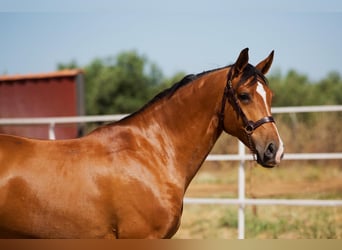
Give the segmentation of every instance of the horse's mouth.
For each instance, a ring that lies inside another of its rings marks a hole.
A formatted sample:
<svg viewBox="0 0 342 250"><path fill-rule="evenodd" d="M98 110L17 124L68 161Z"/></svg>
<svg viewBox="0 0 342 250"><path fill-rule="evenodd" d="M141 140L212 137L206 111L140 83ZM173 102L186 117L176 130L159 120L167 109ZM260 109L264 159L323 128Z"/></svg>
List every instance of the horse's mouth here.
<svg viewBox="0 0 342 250"><path fill-rule="evenodd" d="M278 165L275 164L273 165L274 164L261 164L263 167L268 168L272 168Z"/></svg>
<svg viewBox="0 0 342 250"><path fill-rule="evenodd" d="M257 160L256 160L258 164L266 168L272 168L278 165L275 160L269 160L265 162L259 155L258 153L257 155Z"/></svg>

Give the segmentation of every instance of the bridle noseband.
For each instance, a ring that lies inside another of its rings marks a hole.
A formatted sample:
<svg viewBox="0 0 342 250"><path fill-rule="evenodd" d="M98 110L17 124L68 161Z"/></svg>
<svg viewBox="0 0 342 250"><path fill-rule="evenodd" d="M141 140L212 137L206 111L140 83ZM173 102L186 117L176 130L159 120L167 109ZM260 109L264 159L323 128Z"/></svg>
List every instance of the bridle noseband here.
<svg viewBox="0 0 342 250"><path fill-rule="evenodd" d="M221 129L222 128L224 128L224 115L225 107L227 100L228 100L237 114L237 116L241 118L243 122L245 131L250 145L249 145L252 152L252 153L256 153L255 145L254 144L252 140L251 136L256 129L265 123L267 123L271 122L275 123L275 119L271 116L267 116L260 119L255 122L251 120L248 119L245 114L241 108L239 104L239 101L237 97L234 89L232 86L232 76L231 69L228 73L227 78L227 82L225 87L221 105L221 110L219 116L220 121L219 121Z"/></svg>

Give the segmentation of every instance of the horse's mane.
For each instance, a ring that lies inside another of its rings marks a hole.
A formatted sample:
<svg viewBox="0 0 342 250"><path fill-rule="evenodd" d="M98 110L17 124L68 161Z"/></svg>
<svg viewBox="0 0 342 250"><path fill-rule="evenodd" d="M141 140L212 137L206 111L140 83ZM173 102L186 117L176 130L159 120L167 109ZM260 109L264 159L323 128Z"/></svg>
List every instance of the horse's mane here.
<svg viewBox="0 0 342 250"><path fill-rule="evenodd" d="M140 109L133 113L129 116L127 118L129 117L137 114L144 110L151 105L160 100L164 98L169 98L173 96L179 89L191 83L195 80L208 74L222 69L230 67L235 65L229 65L227 66L226 66L202 72L197 74L191 74L187 75L178 82L174 84L170 87L166 89L159 93L147 103ZM259 77L259 79L260 77L267 86L268 82L264 75L257 69L253 66L253 65L249 64L245 67L243 74L239 83L237 84L239 85L245 82L249 77L253 76L255 80ZM255 83L255 81L254 80L250 82L251 85Z"/></svg>
<svg viewBox="0 0 342 250"><path fill-rule="evenodd" d="M213 72L226 68L233 66L234 65L229 65L227 66L226 66L210 70L197 74L191 74L187 75L182 79L178 82L158 94L145 105L144 108L161 99L167 97L171 97L177 90L186 85L201 77ZM248 64L245 68L243 74L239 83L237 84L239 85L245 82L247 82L245 81L253 75L256 80L259 76L265 84L269 84L266 78L260 71L250 64ZM251 84L255 83L255 81L251 81Z"/></svg>
<svg viewBox="0 0 342 250"><path fill-rule="evenodd" d="M210 70L206 71L196 74L189 74L187 75L178 82L174 84L170 87L164 90L158 94L145 105L144 108L156 102L157 101L166 97L171 97L177 90L186 85L187 85L197 79L208 74L222 69L230 67L230 65L228 66L226 66Z"/></svg>

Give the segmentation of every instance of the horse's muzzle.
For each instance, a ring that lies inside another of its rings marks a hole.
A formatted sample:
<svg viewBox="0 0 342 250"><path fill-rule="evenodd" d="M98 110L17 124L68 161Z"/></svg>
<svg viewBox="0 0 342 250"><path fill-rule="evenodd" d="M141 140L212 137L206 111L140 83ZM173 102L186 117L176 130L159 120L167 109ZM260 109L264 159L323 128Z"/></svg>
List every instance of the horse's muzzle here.
<svg viewBox="0 0 342 250"><path fill-rule="evenodd" d="M264 167L268 168L272 168L278 165L283 157L284 154L282 145L281 147L280 147L275 144L276 143L270 142L262 152L257 151L257 162Z"/></svg>

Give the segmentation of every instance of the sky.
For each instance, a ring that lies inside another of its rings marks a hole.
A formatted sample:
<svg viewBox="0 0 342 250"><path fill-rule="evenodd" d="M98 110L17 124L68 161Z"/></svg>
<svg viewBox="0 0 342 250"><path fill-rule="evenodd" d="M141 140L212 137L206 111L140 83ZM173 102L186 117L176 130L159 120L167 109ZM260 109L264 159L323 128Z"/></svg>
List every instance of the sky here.
<svg viewBox="0 0 342 250"><path fill-rule="evenodd" d="M74 60L81 66L85 66L96 58L104 58L114 56L123 51L134 50L158 65L166 76L171 76L180 70L186 73L198 73L233 63L242 49L249 47L250 63L254 65L268 56L271 51L275 49L275 57L271 72L277 71L286 74L288 70L294 69L314 80L323 79L330 71L338 71L342 76L342 26L342 1L338 0L295 0L279 1L261 0L257 1L203 0L175 0L171 1L151 0L131 0L119 1L99 0L95 1L85 0L60 0L56 1L36 0L21 1L17 0L0 0L0 74L21 74L38 73L55 71L58 63L67 63Z"/></svg>

